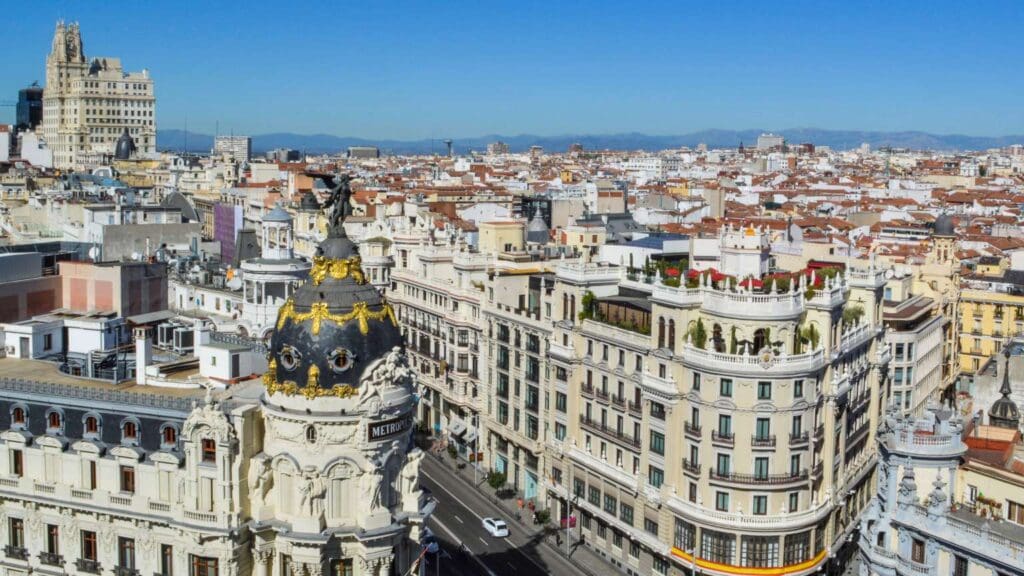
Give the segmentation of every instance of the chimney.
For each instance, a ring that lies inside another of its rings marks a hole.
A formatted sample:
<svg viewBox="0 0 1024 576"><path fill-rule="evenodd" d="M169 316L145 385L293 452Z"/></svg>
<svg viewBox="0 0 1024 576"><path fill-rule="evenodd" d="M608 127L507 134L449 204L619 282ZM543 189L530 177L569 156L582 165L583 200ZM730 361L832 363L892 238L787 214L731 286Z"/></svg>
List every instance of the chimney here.
<svg viewBox="0 0 1024 576"><path fill-rule="evenodd" d="M210 341L210 332L203 319L196 318L194 325L194 346L196 347L208 345Z"/></svg>
<svg viewBox="0 0 1024 576"><path fill-rule="evenodd" d="M149 328L144 326L134 328L135 345L136 349L136 383L140 385L145 385L146 381L146 367L152 363L152 344L149 332Z"/></svg>

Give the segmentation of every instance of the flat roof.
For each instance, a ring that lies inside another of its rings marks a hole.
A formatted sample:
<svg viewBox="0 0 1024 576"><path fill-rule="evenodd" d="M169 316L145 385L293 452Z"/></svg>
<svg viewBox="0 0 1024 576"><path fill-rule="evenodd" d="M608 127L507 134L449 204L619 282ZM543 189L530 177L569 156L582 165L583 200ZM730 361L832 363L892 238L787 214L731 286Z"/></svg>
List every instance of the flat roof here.
<svg viewBox="0 0 1024 576"><path fill-rule="evenodd" d="M71 386L100 391L112 391L180 398L202 398L205 394L205 389L178 388L141 385L136 384L134 380L120 384L104 381L72 376L59 371L57 364L45 361L7 357L0 359L0 378L21 380L46 384L54 384Z"/></svg>

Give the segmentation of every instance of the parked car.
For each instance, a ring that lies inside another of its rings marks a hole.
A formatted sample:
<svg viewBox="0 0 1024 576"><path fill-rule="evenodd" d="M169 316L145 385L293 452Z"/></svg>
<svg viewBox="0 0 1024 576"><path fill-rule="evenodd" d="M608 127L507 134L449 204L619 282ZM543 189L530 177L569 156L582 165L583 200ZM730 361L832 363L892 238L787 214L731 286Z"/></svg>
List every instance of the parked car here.
<svg viewBox="0 0 1024 576"><path fill-rule="evenodd" d="M483 527L492 537L501 538L507 537L509 535L509 531L507 525L503 520L495 518L483 518Z"/></svg>

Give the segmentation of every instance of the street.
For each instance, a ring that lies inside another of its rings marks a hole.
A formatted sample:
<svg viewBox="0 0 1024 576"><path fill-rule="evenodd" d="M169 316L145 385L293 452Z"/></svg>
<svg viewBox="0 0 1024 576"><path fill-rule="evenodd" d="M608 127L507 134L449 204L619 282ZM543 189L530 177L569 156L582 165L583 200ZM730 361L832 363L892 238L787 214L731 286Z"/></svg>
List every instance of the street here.
<svg viewBox="0 0 1024 576"><path fill-rule="evenodd" d="M568 561L541 543L539 534L533 537L524 533L522 527L474 489L470 488L443 465L429 457L424 459L421 471L421 484L431 491L437 502L437 506L428 524L439 540L441 549L437 559L430 559L423 574L427 576L438 574L505 576L543 576L551 574L578 575L583 574ZM509 524L510 535L506 538L493 538L482 528L482 519L487 516L502 518ZM469 549L469 554L459 553L462 543Z"/></svg>

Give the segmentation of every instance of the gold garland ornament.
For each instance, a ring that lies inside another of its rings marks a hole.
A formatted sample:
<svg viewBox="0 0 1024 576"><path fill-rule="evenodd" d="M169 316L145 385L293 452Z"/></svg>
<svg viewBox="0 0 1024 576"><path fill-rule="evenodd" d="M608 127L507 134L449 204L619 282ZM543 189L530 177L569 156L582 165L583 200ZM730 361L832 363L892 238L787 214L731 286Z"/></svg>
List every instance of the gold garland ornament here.
<svg viewBox="0 0 1024 576"><path fill-rule="evenodd" d="M296 312L293 299L289 299L280 310L277 325L277 330L281 330L287 320L291 319L294 324L312 320L311 330L313 335L319 335L322 321L330 321L340 325L354 319L358 319L360 331L364 335L368 334L369 329L368 320L382 321L388 318L396 328L398 324L392 308L386 302L382 304L382 310L375 312L370 310L368 304L364 302L355 303L351 312L347 313L331 313L327 302L321 301L312 303L308 312Z"/></svg>
<svg viewBox="0 0 1024 576"><path fill-rule="evenodd" d="M319 285L328 277L338 280L351 276L357 284L365 284L366 280L365 275L361 269L361 259L358 255L345 259L331 259L321 256L315 256L313 259L313 265L310 271L310 277L314 285Z"/></svg>
<svg viewBox="0 0 1024 576"><path fill-rule="evenodd" d="M320 397L331 396L341 398L349 398L357 395L357 389L349 385L335 386L329 388L322 388L319 384L319 368L315 365L310 366L307 375L307 382L305 387L301 388L293 381L278 382L276 378L276 360L270 360L267 371L263 376L263 382L268 395L279 393L291 396L299 394L310 400Z"/></svg>

